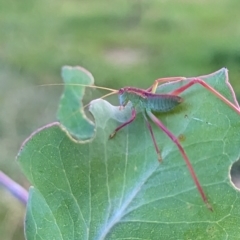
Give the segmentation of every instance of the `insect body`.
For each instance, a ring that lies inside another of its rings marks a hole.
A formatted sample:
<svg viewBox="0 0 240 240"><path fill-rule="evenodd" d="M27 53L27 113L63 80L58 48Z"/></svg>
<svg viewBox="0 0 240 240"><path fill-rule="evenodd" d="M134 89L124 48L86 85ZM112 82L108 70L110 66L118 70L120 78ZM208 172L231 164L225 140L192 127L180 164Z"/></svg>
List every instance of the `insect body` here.
<svg viewBox="0 0 240 240"><path fill-rule="evenodd" d="M135 107L139 106L140 108L147 109L157 112L167 112L173 109L183 101L181 97L173 95L167 94L158 94L152 93L148 91L136 88L130 87L124 87L126 88L121 88L118 93L119 98L119 102L121 106L125 106L129 100L133 105Z"/></svg>

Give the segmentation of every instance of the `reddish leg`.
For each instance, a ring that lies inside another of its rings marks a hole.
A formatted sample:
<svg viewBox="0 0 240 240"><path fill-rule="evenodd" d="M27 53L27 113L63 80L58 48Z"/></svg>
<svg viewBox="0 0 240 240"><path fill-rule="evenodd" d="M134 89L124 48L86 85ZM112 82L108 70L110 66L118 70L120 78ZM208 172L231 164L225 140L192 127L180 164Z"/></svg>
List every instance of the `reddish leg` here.
<svg viewBox="0 0 240 240"><path fill-rule="evenodd" d="M234 104L217 91L203 80L201 79L196 78L191 80L187 83L187 84L177 89L169 94L178 95L183 92L189 88L193 85L197 83L203 86L204 88L208 90L229 106L235 111L239 114L240 114L240 108L237 101L235 99L235 104ZM175 77L171 78L164 78L155 80L154 84L148 89L146 89L152 92L155 93L156 90L159 84L166 82L183 81L187 80L186 78L180 77ZM230 86L229 85L231 91L232 90Z"/></svg>
<svg viewBox="0 0 240 240"><path fill-rule="evenodd" d="M203 190L192 166L183 148L178 140L163 124L151 111L146 111L148 116L149 116L154 123L173 141L175 143L179 150L189 170L192 177L203 200L207 206L209 210L213 211L212 207L211 206L207 199L207 198Z"/></svg>
<svg viewBox="0 0 240 240"><path fill-rule="evenodd" d="M161 162L162 162L162 159L159 148L158 147L153 133L152 128L149 122L145 113L144 111L143 114L143 115L146 123L151 135L154 145L156 151L158 156L158 161Z"/></svg>
<svg viewBox="0 0 240 240"><path fill-rule="evenodd" d="M240 114L240 109L238 104L236 100L235 104L237 105L235 105L226 98L212 87L204 81L200 79L192 79L194 80L190 80L190 82L183 86L173 91L171 94L176 95L178 95L186 90L195 84L199 84L203 86L204 88L208 90L224 102L229 106L235 111L239 114Z"/></svg>
<svg viewBox="0 0 240 240"><path fill-rule="evenodd" d="M136 117L136 111L137 110L133 109L132 110L131 118L126 122L117 127L112 134L111 133L109 137L110 139L114 137L118 131L124 127L132 122Z"/></svg>

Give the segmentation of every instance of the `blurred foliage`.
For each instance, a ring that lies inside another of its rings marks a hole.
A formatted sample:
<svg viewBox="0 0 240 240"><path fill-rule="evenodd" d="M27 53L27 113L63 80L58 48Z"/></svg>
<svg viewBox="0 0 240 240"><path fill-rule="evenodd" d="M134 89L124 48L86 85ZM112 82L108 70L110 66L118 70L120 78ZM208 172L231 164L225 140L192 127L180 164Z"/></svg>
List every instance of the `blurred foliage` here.
<svg viewBox="0 0 240 240"><path fill-rule="evenodd" d="M35 129L55 119L56 106L59 99L61 87L35 87L42 84L61 82L60 70L63 65L80 65L87 69L93 74L97 85L115 88L128 85L146 88L157 78L167 76L193 76L210 73L225 66L229 69L230 80L240 97L240 86L238 82L240 75L240 53L239 42L240 36L239 21L240 17L239 12L240 2L236 0L207 1L147 0L117 0L113 1L81 0L60 1L52 0L32 1L28 0L16 1L10 1L0 0L0 102L1 106L0 117L0 168L15 180L28 188L28 184L20 172L14 158L23 140ZM2 239L23 239L22 230L18 230L22 224L23 218L23 208L8 194L1 190L2 197L0 201L1 206L0 217L1 225L0 232Z"/></svg>

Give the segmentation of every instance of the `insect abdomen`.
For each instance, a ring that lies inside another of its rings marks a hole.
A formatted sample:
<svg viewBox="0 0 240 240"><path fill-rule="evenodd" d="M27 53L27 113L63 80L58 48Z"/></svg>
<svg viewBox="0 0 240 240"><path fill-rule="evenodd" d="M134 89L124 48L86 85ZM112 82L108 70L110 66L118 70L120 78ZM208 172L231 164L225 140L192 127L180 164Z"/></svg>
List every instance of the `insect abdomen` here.
<svg viewBox="0 0 240 240"><path fill-rule="evenodd" d="M165 94L149 94L148 98L146 99L144 99L145 107L145 108L150 109L157 112L167 112L171 110L181 103L183 100L181 97L173 95Z"/></svg>

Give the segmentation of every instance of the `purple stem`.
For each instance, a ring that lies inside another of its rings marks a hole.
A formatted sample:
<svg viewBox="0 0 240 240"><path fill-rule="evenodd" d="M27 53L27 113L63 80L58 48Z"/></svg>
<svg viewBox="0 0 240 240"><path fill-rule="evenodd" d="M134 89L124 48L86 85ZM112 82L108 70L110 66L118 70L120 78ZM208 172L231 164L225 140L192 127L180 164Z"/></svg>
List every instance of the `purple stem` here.
<svg viewBox="0 0 240 240"><path fill-rule="evenodd" d="M25 205L27 204L28 196L28 192L20 185L14 181L1 171L0 172L0 185L2 185L4 187L11 193L19 200Z"/></svg>

